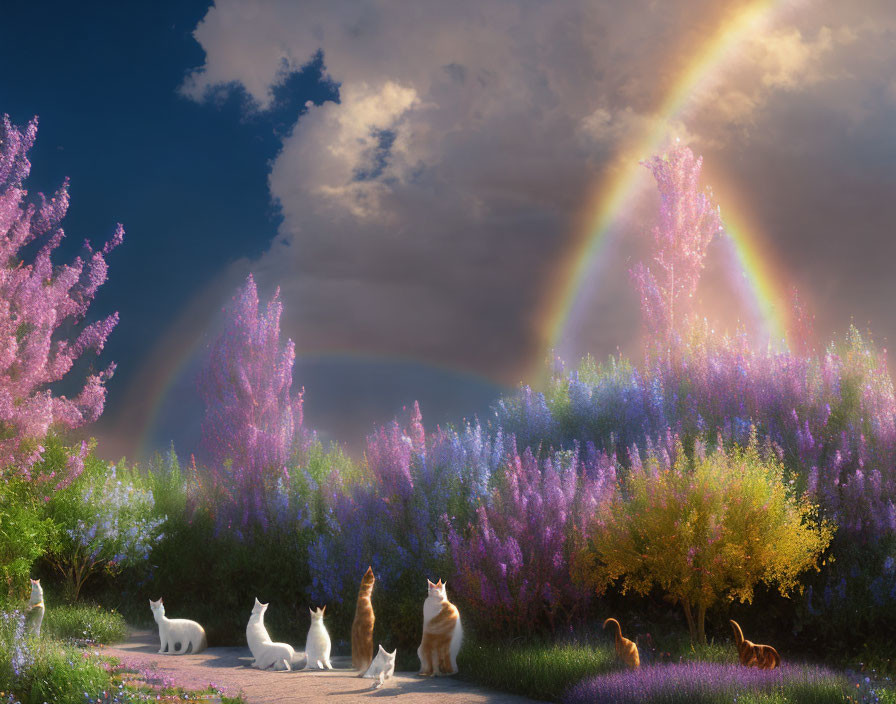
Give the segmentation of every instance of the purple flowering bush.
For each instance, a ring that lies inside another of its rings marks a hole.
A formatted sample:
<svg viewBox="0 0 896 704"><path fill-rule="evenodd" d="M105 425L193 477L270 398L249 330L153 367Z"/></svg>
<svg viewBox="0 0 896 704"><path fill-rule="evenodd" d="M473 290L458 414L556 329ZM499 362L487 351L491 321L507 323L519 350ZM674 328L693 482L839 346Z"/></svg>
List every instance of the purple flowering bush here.
<svg viewBox="0 0 896 704"><path fill-rule="evenodd" d="M105 570L113 573L127 566L143 566L156 543L165 535L160 531L167 517L156 515L152 491L145 487L138 473L125 467L117 468L91 455L87 458L85 472L69 487L55 493L47 504L47 513L57 526L46 558L63 578L67 596L76 602L86 581L97 572Z"/></svg>
<svg viewBox="0 0 896 704"><path fill-rule="evenodd" d="M244 532L257 528L267 530L270 520L281 504L284 484L289 481L289 467L294 451L301 446L302 412L302 392L292 393L292 372L296 347L291 339L280 345L280 319L282 307L277 290L262 313L255 283L251 274L226 311L224 328L212 345L199 383L206 406L202 429L202 446L207 460L208 474L206 507L214 510L218 529Z"/></svg>
<svg viewBox="0 0 896 704"><path fill-rule="evenodd" d="M597 452L590 442L583 454L577 450L559 452L539 461L528 447L522 454L514 452L507 458L488 499L477 508L475 519L471 524L455 521L449 530L448 541L456 572L453 585L472 610L470 616L506 631L529 631L540 626L549 626L551 630L587 609L591 590L573 583L570 574L570 564L579 539L584 533L588 518L596 511L598 504L611 498L616 490L615 459Z"/></svg>
<svg viewBox="0 0 896 704"><path fill-rule="evenodd" d="M491 476L505 453L503 436L489 437L479 424L468 424L460 431L438 428L427 436L418 404L407 410L402 417L368 436L362 471L352 478L333 473L320 484L325 510L317 539L309 546L310 594L313 603L346 604L351 616L360 580L368 565L372 566L377 580L374 590L375 609L386 608L388 615L383 618L399 642L409 645L419 636L419 610L426 595L426 580L450 579L453 573L448 545L448 525L451 520L466 525L489 488Z"/></svg>

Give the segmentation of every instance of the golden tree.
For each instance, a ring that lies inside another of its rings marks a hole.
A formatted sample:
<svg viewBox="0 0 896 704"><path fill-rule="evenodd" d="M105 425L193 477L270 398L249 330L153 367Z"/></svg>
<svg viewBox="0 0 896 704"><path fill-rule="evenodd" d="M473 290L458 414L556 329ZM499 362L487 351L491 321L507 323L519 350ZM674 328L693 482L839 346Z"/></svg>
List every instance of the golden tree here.
<svg viewBox="0 0 896 704"><path fill-rule="evenodd" d="M618 581L623 594L630 589L644 595L657 586L684 609L692 641L705 643L705 611L723 599L751 602L756 584L776 585L783 596L800 587L799 574L817 566L818 559L833 537L833 527L817 519L815 509L806 498L796 498L785 480L782 464L759 453L755 440L746 448L720 449L708 455L698 442L693 457L687 457L678 441L672 453L651 452L643 462L638 459L623 482L623 491L602 505L590 525L585 549L580 553L574 566L576 577L601 593Z"/></svg>

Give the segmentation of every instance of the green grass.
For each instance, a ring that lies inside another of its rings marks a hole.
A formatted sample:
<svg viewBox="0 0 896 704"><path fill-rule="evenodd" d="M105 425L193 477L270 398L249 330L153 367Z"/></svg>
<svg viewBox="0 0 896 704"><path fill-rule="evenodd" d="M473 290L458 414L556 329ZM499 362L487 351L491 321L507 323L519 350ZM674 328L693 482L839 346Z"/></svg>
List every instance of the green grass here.
<svg viewBox="0 0 896 704"><path fill-rule="evenodd" d="M73 605L56 605L47 609L42 626L42 634L62 640L71 640L84 644L100 643L107 644L123 640L127 634L127 628L124 618L118 612L105 610L98 606L90 604L77 604Z"/></svg>
<svg viewBox="0 0 896 704"><path fill-rule="evenodd" d="M462 646L458 659L458 666L462 677L491 688L556 702L569 687L587 677L611 671L619 667L612 642L593 645L583 641L555 644L536 641L512 641L504 643L484 643L469 640Z"/></svg>
<svg viewBox="0 0 896 704"><path fill-rule="evenodd" d="M97 657L85 657L83 651L75 647L51 640L40 639L33 648L34 663L16 687L24 704L40 704L44 702L54 702L58 704L83 704L85 692L96 695L109 687L110 675Z"/></svg>

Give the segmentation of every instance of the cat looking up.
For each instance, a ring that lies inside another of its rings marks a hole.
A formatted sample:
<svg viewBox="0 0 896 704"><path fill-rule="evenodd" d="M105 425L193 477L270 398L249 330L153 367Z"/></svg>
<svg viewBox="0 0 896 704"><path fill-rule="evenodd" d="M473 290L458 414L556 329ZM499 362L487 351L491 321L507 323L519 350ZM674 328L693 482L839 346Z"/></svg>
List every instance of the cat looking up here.
<svg viewBox="0 0 896 704"><path fill-rule="evenodd" d="M291 670L291 666L301 660L301 655L297 655L292 647L285 643L273 643L264 625L264 614L269 604L263 604L256 598L246 630L247 642L254 659L253 666L259 669L265 669L269 668Z"/></svg>
<svg viewBox="0 0 896 704"><path fill-rule="evenodd" d="M359 676L363 676L364 671L368 668L373 658L373 630L375 618L371 598L375 577L370 565L362 579L356 606L356 610L351 632L352 654L352 667L361 671Z"/></svg>
<svg viewBox="0 0 896 704"><path fill-rule="evenodd" d="M331 641L323 621L325 607L314 610L309 609L311 617L311 622L306 640L305 650L307 662L305 669L310 669L315 666L319 669L333 669L330 661Z"/></svg>
<svg viewBox="0 0 896 704"><path fill-rule="evenodd" d="M446 591L447 583L442 583L441 579L435 584L428 580L428 594L423 607L423 633L422 640L417 652L421 663L420 675L424 676L454 674L458 672L456 658L460 648L463 634L458 609L447 600Z"/></svg>
<svg viewBox="0 0 896 704"><path fill-rule="evenodd" d="M41 626L45 613L45 605L43 599L43 592L39 579L31 581L31 593L29 603L25 610L27 614L28 625L27 626L29 633L36 637L40 635Z"/></svg>

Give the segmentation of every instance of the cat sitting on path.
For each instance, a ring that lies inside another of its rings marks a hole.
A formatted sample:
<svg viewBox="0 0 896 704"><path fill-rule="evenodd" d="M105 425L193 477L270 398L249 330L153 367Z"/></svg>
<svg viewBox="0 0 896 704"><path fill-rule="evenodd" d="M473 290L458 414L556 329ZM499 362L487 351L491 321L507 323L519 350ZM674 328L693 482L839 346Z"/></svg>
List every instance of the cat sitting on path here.
<svg viewBox="0 0 896 704"><path fill-rule="evenodd" d="M311 617L311 622L306 640L305 650L307 661L305 669L310 669L314 666L321 670L325 669L333 669L330 661L331 641L323 621L325 607L314 610L309 609Z"/></svg>
<svg viewBox="0 0 896 704"><path fill-rule="evenodd" d="M36 637L40 635L41 626L45 613L45 607L43 599L43 592L39 579L31 581L31 594L29 603L25 610L27 614L27 618L28 622L27 627L29 633Z"/></svg>
<svg viewBox="0 0 896 704"><path fill-rule="evenodd" d="M458 670L456 658L460 648L463 634L458 609L448 601L446 594L447 583L442 583L441 579L435 584L428 580L428 595L423 607L423 633L422 640L417 652L421 663L419 675L424 676L457 674Z"/></svg>
<svg viewBox="0 0 896 704"><path fill-rule="evenodd" d="M159 653L176 654L185 654L189 648L194 654L204 650L207 646L206 634L202 626L197 622L186 619L166 619L162 597L158 601L148 600L155 620L159 627L160 645Z"/></svg>
<svg viewBox="0 0 896 704"><path fill-rule="evenodd" d="M259 669L265 669L269 668L291 670L292 665L302 661L302 654L297 655L292 647L285 643L273 643L264 625L264 614L269 604L263 604L256 598L246 630L247 642L254 659L253 666Z"/></svg>
<svg viewBox="0 0 896 704"><path fill-rule="evenodd" d="M395 664L397 649L389 654L380 643L377 655L372 661L370 666L363 675L364 678L371 678L377 680L372 686L373 689L378 689L383 685L385 680L391 678L394 673Z"/></svg>

